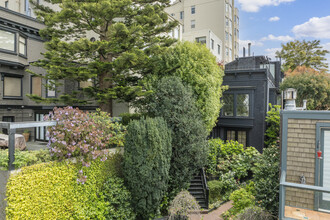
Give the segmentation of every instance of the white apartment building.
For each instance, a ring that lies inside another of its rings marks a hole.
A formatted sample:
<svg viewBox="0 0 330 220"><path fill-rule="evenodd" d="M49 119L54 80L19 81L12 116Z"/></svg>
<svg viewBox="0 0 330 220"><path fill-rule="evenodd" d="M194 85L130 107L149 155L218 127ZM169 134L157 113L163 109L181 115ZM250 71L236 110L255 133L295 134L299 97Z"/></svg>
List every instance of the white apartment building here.
<svg viewBox="0 0 330 220"><path fill-rule="evenodd" d="M170 14L174 18L181 22L183 26L183 40L196 41L207 44L206 45L218 59L222 60L226 63L230 62L239 56L239 19L238 10L234 5L234 0L176 0L170 7L166 8L166 12ZM218 55L218 49L221 52ZM218 44L221 48L219 49Z"/></svg>

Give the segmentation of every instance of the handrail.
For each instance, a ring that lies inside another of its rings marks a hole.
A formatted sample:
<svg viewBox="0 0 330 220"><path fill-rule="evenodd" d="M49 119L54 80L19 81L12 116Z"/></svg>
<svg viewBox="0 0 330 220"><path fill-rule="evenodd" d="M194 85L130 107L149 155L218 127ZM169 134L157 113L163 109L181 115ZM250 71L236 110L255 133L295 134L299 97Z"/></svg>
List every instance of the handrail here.
<svg viewBox="0 0 330 220"><path fill-rule="evenodd" d="M308 190L326 193L330 193L330 188L318 186L303 184L294 183L290 182L286 182L286 171L284 170L283 169L281 173L280 184L280 201L279 214L279 218L280 220L287 219L289 219L284 217L285 201L285 188L288 187L306 190Z"/></svg>
<svg viewBox="0 0 330 220"><path fill-rule="evenodd" d="M205 188L204 193L206 200L206 206L208 210L209 207L209 189L208 187L205 173L204 168L202 168L202 172L203 184L203 188Z"/></svg>

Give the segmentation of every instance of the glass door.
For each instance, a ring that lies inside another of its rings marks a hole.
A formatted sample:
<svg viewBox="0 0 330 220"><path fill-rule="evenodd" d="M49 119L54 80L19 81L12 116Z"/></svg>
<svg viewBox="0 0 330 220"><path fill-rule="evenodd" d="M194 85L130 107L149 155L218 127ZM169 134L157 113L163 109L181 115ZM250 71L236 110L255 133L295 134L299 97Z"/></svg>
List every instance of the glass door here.
<svg viewBox="0 0 330 220"><path fill-rule="evenodd" d="M322 152L322 159L316 159L320 161L320 184L325 187L330 188L330 129L328 128L326 129L321 129L320 142L320 149ZM320 193L319 200L319 209L321 210L330 212L330 193Z"/></svg>

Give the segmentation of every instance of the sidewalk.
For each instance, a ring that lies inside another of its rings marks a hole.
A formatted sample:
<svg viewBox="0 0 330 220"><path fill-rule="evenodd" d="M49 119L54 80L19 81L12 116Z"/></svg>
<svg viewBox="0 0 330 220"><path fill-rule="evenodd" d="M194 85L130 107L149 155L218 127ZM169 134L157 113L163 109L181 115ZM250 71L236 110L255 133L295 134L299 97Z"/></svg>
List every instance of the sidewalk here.
<svg viewBox="0 0 330 220"><path fill-rule="evenodd" d="M207 220L221 220L223 219L219 216L228 210L232 207L232 201L228 201L215 210L207 214L197 215L191 215L189 216L191 220L202 220L200 219Z"/></svg>

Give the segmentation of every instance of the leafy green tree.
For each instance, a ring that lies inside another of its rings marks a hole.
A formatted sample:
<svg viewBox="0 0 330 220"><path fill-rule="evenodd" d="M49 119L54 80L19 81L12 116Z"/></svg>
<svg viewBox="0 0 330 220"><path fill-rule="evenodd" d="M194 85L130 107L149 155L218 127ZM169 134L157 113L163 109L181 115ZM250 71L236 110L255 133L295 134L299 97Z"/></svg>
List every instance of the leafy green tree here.
<svg viewBox="0 0 330 220"><path fill-rule="evenodd" d="M39 33L46 40L44 58L33 65L44 68L48 73L44 77L50 81L49 89L59 85L63 79L78 82L85 82L91 79L95 83L80 90L75 90L71 93L63 94L57 98L47 99L33 95L29 96L38 102L62 102L70 105L79 103L83 104L89 101L97 101L102 111L112 113L112 103L114 99L125 101L130 101L143 94L142 89L137 83L146 73L142 71L149 62L150 57L162 51L174 42L167 34L178 23L169 20L164 8L170 5L170 0L81 0L77 1L71 0L47 0L46 2L54 5L62 10L54 10L46 5L40 4L32 0L38 19L47 26Z"/></svg>
<svg viewBox="0 0 330 220"><path fill-rule="evenodd" d="M163 117L172 131L172 154L170 172L170 178L169 193L170 199L183 189L187 189L191 179L196 172L205 165L207 157L207 142L206 140L208 133L204 126L202 118L195 104L195 100L193 97L193 93L190 87L185 87L179 77L172 76L163 78L157 84L152 98L148 106L148 111L151 116Z"/></svg>
<svg viewBox="0 0 330 220"><path fill-rule="evenodd" d="M265 143L266 146L278 145L279 138L280 132L280 112L281 106L277 105L272 106L274 105L269 104L270 108L271 109L267 112L266 121L267 125L267 129L265 134L266 138Z"/></svg>
<svg viewBox="0 0 330 220"><path fill-rule="evenodd" d="M172 153L171 142L171 132L168 128L165 121L161 118L146 118L148 119L134 120L128 124L128 132L125 140L124 163L124 177L127 187L131 193L132 199L132 204L138 219L144 220L156 214L167 189L169 177L170 162Z"/></svg>
<svg viewBox="0 0 330 220"><path fill-rule="evenodd" d="M288 88L295 88L297 91L297 97L296 102L298 106L302 106L303 99L307 99L307 109L312 110L330 110L330 76L326 73L318 72L309 68L301 68L298 73L297 71L293 72L288 76L285 79L280 86L281 90L283 91Z"/></svg>
<svg viewBox="0 0 330 220"><path fill-rule="evenodd" d="M304 65L307 67L311 67L318 70L323 70L328 68L328 64L326 63L326 59L324 56L330 51L324 50L320 44L320 40L307 41L303 40L304 41L295 40L282 45L281 51L277 51L276 54L279 58L280 56L284 61L283 67L285 72L290 69L293 70L297 67Z"/></svg>
<svg viewBox="0 0 330 220"><path fill-rule="evenodd" d="M222 85L223 71L217 64L215 56L203 45L197 43L183 42L169 48L163 53L153 58L149 71L153 73L153 80L168 76L175 76L180 77L184 84L191 86L195 97L196 97L196 105L202 116L205 125L209 132L214 126L219 115L220 109L222 106L220 99L225 88Z"/></svg>

